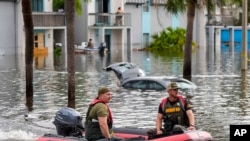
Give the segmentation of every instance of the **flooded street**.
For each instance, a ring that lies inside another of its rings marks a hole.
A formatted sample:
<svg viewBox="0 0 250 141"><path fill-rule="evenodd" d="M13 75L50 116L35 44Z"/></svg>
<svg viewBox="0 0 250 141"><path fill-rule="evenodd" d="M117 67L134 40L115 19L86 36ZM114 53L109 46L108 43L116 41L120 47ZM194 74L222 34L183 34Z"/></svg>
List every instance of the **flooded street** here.
<svg viewBox="0 0 250 141"><path fill-rule="evenodd" d="M0 140L33 140L37 137L47 133L56 133L55 127L52 123L56 112L61 108L67 105L67 70L65 58L57 58L47 57L34 59L34 94L33 103L26 101L25 92L25 71L24 62L21 56L0 56L0 85L1 89L0 110L1 114L0 119ZM194 92L186 95L190 97L193 104L196 121L196 125L201 129L210 132L216 141L229 141L229 124L250 124L249 87L248 81L250 77L249 70L246 75L242 77L240 61L240 52L230 53L225 51L218 55L208 55L203 53L204 51L198 49L193 53L192 60L192 80L198 87ZM80 112L84 119L89 102L96 97L98 87L105 85L111 88L113 96L110 106L113 112L114 122L114 126L152 127L153 129L155 125L155 121L159 103L166 93L162 92L148 92L120 90L116 85L117 80L114 73L104 71L103 68L109 64L124 61L119 59L115 60L107 56L101 57L95 53L90 54L76 54L76 110ZM144 70L147 75L167 75L182 76L183 59L182 55L173 55L165 57L156 56L147 52L134 51L132 55L132 62L136 64Z"/></svg>

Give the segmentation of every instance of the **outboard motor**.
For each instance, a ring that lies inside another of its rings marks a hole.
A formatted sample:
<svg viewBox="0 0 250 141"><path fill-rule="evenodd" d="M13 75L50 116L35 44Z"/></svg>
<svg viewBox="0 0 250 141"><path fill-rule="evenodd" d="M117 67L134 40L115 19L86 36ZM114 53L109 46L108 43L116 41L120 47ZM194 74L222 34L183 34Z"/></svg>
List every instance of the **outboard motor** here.
<svg viewBox="0 0 250 141"><path fill-rule="evenodd" d="M82 132L84 129L82 123L82 118L80 114L80 113L73 109L72 108L64 107L57 112L55 117L54 122L53 122L56 127L57 133L59 135L65 136L82 137Z"/></svg>

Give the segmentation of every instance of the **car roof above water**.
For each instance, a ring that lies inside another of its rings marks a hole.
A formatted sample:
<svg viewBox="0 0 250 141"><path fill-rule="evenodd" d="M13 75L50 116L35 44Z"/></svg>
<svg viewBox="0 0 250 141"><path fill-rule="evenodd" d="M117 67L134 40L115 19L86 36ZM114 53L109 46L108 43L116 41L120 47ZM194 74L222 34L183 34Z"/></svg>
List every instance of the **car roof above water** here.
<svg viewBox="0 0 250 141"><path fill-rule="evenodd" d="M170 82L168 81L174 80L181 79L181 78L173 76L145 76L141 77L134 77L129 79L145 80L158 80L165 81Z"/></svg>
<svg viewBox="0 0 250 141"><path fill-rule="evenodd" d="M122 82L124 84L130 81L141 80L146 81L144 80L149 80L156 81L166 87L167 84L171 82L176 82L181 89L196 89L197 87L194 83L186 79L180 77L172 76L145 76L141 77L135 77L127 79Z"/></svg>

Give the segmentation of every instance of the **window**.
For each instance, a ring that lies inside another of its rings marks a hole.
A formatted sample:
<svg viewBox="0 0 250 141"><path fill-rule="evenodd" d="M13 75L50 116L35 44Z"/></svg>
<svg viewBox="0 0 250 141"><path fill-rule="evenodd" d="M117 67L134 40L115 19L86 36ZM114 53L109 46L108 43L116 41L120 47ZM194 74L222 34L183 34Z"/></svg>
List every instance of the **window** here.
<svg viewBox="0 0 250 141"><path fill-rule="evenodd" d="M149 1L147 0L148 1L144 4L143 5L143 12L149 12Z"/></svg>
<svg viewBox="0 0 250 141"><path fill-rule="evenodd" d="M32 11L37 12L43 12L43 0L32 0Z"/></svg>

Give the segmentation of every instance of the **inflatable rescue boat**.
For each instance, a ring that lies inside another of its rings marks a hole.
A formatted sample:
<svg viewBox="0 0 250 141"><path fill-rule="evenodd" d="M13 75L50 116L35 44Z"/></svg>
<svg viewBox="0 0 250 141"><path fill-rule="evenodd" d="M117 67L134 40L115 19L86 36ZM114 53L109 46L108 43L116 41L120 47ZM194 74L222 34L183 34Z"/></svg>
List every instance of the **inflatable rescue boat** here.
<svg viewBox="0 0 250 141"><path fill-rule="evenodd" d="M177 132L173 134L169 135L160 135L162 136L148 134L151 129L132 127L120 127L118 128L113 128L114 136L124 139L124 141L212 141L213 139L210 133L200 130L196 130L188 131L182 130L182 132ZM79 112L78 112L73 109L66 107L58 111L56 115L55 119L53 123L55 124L57 132L57 134L46 134L36 139L36 141L87 141L84 137L84 129L82 125L82 118ZM99 141L106 141L106 139L99 139L101 140L96 140Z"/></svg>

